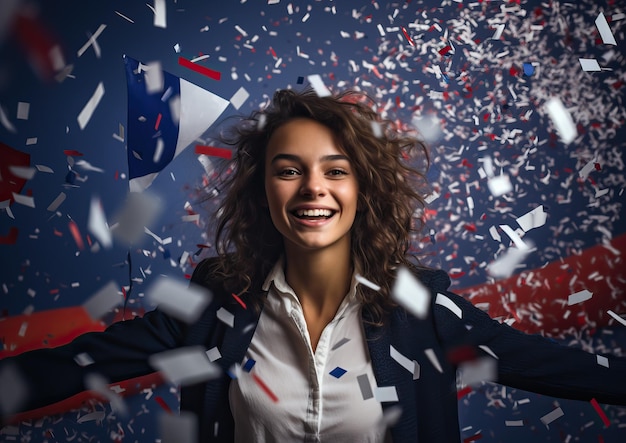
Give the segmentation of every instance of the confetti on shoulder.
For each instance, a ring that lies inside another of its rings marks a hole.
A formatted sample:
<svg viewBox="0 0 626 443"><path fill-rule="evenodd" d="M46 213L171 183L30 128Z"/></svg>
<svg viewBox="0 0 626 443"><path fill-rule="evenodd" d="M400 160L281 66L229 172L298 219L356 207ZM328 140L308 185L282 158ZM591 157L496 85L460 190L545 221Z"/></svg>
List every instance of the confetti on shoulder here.
<svg viewBox="0 0 626 443"><path fill-rule="evenodd" d="M356 274L355 276L355 280L361 284L362 284L376 291L378 291L382 288L380 286L370 281L364 277L363 278L360 274Z"/></svg>

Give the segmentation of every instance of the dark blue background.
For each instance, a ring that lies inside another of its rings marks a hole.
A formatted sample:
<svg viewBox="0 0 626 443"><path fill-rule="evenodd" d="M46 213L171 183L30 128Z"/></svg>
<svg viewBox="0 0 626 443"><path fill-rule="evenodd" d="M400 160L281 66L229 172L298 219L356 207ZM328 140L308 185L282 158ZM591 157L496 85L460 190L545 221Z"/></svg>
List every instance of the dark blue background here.
<svg viewBox="0 0 626 443"><path fill-rule="evenodd" d="M31 155L31 163L52 167L54 174L37 173L24 187L33 193L37 208L11 205L15 220L0 212L0 236L16 225L20 231L17 245L0 245L0 281L7 289L0 292L0 307L5 315L17 315L32 307L37 311L78 305L113 278L119 285L129 285L128 249L121 244L97 252L79 251L68 230L68 221L74 219L85 236L91 197L98 196L108 217L121 208L129 183L115 174L127 174L126 146L111 135L126 123L126 82L122 56L126 54L143 62L159 61L164 69L228 99L242 86L251 94L240 110L244 114L262 105L277 88L299 87L297 78L319 73L332 90L355 85L374 95L390 116L409 123L414 116L434 114L442 121L443 137L432 142L433 166L428 177L441 196L431 204L436 215L427 222L435 244L416 244L430 256L431 264L462 275L453 281L456 289L491 280L484 269L504 248L488 234L489 226L509 223L542 203L549 215L546 225L525 234L538 248L522 265L532 270L605 240L624 233L624 194L625 94L624 19L610 23L618 44L614 47L599 43L594 21L601 10L609 17L623 10L611 3L589 1L572 3L508 2L399 2L319 1L270 4L259 1L235 2L167 1L167 29L156 28L146 2L88 2L66 1L21 3L61 46L67 63L73 65L72 76L60 83L42 78L29 62L28 54L9 25L0 29L0 104L17 130L14 134L0 126L0 140ZM560 402L567 414L548 430L538 419L553 408L554 399L508 390L502 407L486 403L501 387L489 385L460 403L464 438L482 429L483 441L561 441L570 434L574 441L596 441L600 433L606 442L624 440L623 408L606 408L616 425L606 431L588 403ZM160 238L172 237L174 242L162 248L149 235L131 249L132 277L140 280L148 269L147 280L136 282L128 306L141 309L143 288L159 273L181 276L192 270L177 264L183 252L196 253L198 243L210 243L212 230L205 216L199 226L181 220L186 202L203 215L214 206L210 202L201 204L203 170L191 147L167 167L150 187L168 203L160 218L150 227ZM161 409L152 399L132 398L134 433L114 416L100 424L75 424L76 413L44 420L44 428L20 427L20 432L31 433L34 441L42 441L42 429L52 428L58 442L66 439L65 431L99 435L103 441L121 423L130 442L155 439L153 416ZM542 105L549 96L560 96L578 124L580 137L568 146L560 142ZM479 160L487 154L498 160L516 188L505 198L493 198L478 174ZM82 151L85 160L105 171L100 173L73 168L88 180L67 188L68 160L64 149ZM106 91L89 124L81 131L75 118L101 81ZM223 73L218 82L179 66L178 56L191 59L204 53L211 57L198 63ZM615 330L610 341L604 336L571 339L576 343L591 342L619 353L624 331ZM102 52L99 59L91 47L79 58L76 53L101 24L108 25L97 40ZM577 58L596 58L610 71L582 73ZM592 180L578 180L577 172L596 155L603 170L591 173ZM17 102L30 102L29 120L16 120ZM62 190L68 197L55 214L45 210ZM504 420L528 419L525 428L504 428ZM502 39L493 41L494 23L506 23ZM162 386L158 392L175 407L177 396ZM446 36L451 38L456 52L440 55ZM523 62L538 64L532 77L522 75ZM418 46L411 48L399 27L404 26ZM529 397L532 403L514 408L514 400ZM521 133L503 144L502 139L517 128ZM28 137L38 137L37 145L25 146ZM467 196L474 199L474 212L468 211ZM596 199L596 187L610 192ZM384 37L378 32L377 24L387 29ZM224 116L238 113L231 105ZM134 20L133 24L118 15L117 11ZM374 65L381 77L365 66ZM558 202L570 193L568 203ZM456 181L458 192L449 192ZM435 66L444 73L438 79ZM243 37L236 24L248 33Z"/></svg>

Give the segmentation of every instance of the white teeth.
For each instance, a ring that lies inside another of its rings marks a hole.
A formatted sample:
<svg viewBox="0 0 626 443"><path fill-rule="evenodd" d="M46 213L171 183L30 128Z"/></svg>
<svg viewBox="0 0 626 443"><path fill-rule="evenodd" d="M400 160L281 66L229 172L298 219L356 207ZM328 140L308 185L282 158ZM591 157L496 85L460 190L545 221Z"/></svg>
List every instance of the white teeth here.
<svg viewBox="0 0 626 443"><path fill-rule="evenodd" d="M328 217L332 215L332 211L327 209L300 209L296 211L296 215L300 217L304 216L315 217L319 217L321 216Z"/></svg>

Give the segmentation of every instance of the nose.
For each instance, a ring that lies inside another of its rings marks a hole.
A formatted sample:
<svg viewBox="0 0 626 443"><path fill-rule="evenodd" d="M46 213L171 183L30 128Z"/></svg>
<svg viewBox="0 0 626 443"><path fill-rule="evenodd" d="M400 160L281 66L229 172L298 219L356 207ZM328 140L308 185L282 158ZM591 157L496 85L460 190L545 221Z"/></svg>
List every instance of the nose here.
<svg viewBox="0 0 626 443"><path fill-rule="evenodd" d="M310 173L303 176L302 183L300 190L300 195L311 198L315 198L319 196L323 196L325 193L324 183L322 177L315 173Z"/></svg>

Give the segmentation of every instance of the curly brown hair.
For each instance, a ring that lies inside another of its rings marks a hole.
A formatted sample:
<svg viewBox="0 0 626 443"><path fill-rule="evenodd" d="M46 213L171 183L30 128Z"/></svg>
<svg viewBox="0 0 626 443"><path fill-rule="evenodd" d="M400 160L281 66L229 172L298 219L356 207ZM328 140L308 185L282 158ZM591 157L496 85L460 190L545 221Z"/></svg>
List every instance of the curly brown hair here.
<svg viewBox="0 0 626 443"><path fill-rule="evenodd" d="M229 132L222 134L222 141L236 149L223 185L227 191L216 213L217 223L215 242L218 258L212 273L223 278L227 290L240 294L260 285L283 252L283 239L273 224L268 211L262 205L264 198L264 171L266 147L271 136L277 128L294 118L310 118L330 128L336 136L339 147L350 159L358 182L360 207L351 231L352 257L361 275L382 287L378 292L360 284L357 294L363 304L368 305L377 322L381 322L386 308L392 305L390 294L397 265L419 264L419 258L408 255L412 233L421 230L423 223L415 211L424 208L424 199L420 191L426 184L425 174L428 164L428 152L425 145L410 128L399 128L397 123L379 117L373 100L365 93L349 90L335 95L319 97L310 87L302 91L280 90L275 93L271 102L264 110L254 112L231 127Z"/></svg>

